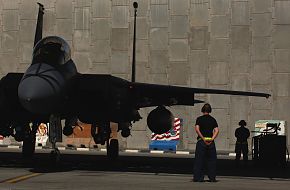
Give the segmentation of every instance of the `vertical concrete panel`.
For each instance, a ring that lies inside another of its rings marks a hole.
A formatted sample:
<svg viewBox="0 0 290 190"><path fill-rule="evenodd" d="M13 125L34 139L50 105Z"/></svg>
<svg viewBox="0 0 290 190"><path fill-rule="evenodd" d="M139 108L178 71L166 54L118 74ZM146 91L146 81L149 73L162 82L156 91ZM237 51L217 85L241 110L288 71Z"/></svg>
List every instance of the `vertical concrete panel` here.
<svg viewBox="0 0 290 190"><path fill-rule="evenodd" d="M149 65L150 63L150 73L155 74L161 73L166 74L169 61L168 51L163 51L155 50L150 52L150 60Z"/></svg>
<svg viewBox="0 0 290 190"><path fill-rule="evenodd" d="M15 53L17 56L19 41L19 32L17 31L9 31L7 32L3 32L2 37L2 42L3 52L5 53L12 52L10 53Z"/></svg>
<svg viewBox="0 0 290 190"><path fill-rule="evenodd" d="M187 38L188 34L188 24L189 26L188 20L188 16L172 16L170 20L170 38Z"/></svg>
<svg viewBox="0 0 290 190"><path fill-rule="evenodd" d="M272 105L273 99L273 93L271 89L271 84L267 85L252 85L252 91L257 92L261 92L271 94L271 97L267 99L258 97L251 97L252 108L257 110L260 109L268 110L269 114L271 114ZM252 114L253 116L253 113Z"/></svg>
<svg viewBox="0 0 290 190"><path fill-rule="evenodd" d="M250 21L250 16L249 5L248 1L233 1L232 4L232 25L249 25Z"/></svg>
<svg viewBox="0 0 290 190"><path fill-rule="evenodd" d="M168 11L168 5L151 5L151 9L150 13L151 17L151 27L168 27L168 22L169 18Z"/></svg>
<svg viewBox="0 0 290 190"><path fill-rule="evenodd" d="M222 85L227 84L229 80L228 63L226 62L211 62L209 66L209 83L212 84L217 85L215 84Z"/></svg>
<svg viewBox="0 0 290 190"><path fill-rule="evenodd" d="M19 16L19 11L17 10L3 10L3 31L12 31L19 30L20 19Z"/></svg>
<svg viewBox="0 0 290 190"><path fill-rule="evenodd" d="M208 51L206 50L192 50L194 51L190 51L189 60L189 64L191 69L191 73L201 74L202 73L207 73L207 72L209 61Z"/></svg>
<svg viewBox="0 0 290 190"><path fill-rule="evenodd" d="M72 41L70 40L72 40L73 32L72 34L73 29L72 31L73 26L72 23L72 19L57 19L56 22L56 31L57 35L65 39L66 40Z"/></svg>
<svg viewBox="0 0 290 190"><path fill-rule="evenodd" d="M188 41L183 39L172 39L171 41L170 39L169 52L169 60L172 61L187 61L188 59Z"/></svg>
<svg viewBox="0 0 290 190"><path fill-rule="evenodd" d="M270 36L270 35L272 31L272 14L270 13L266 13L264 14L252 14L252 35L255 36Z"/></svg>
<svg viewBox="0 0 290 190"><path fill-rule="evenodd" d="M92 62L101 62L99 63L109 62L110 54L110 41L108 40L97 40L95 41L94 41L91 47L90 52L90 57L92 58Z"/></svg>
<svg viewBox="0 0 290 190"><path fill-rule="evenodd" d="M290 24L290 1L274 1L275 7L274 12L275 16L274 23L277 24Z"/></svg>
<svg viewBox="0 0 290 190"><path fill-rule="evenodd" d="M274 25L273 28L273 35L272 39L274 47L274 48L281 49L290 49L290 38L288 38L290 31L290 25Z"/></svg>
<svg viewBox="0 0 290 190"><path fill-rule="evenodd" d="M90 59L89 52L75 52L73 57L77 67L78 71L82 73L88 73L92 65L92 60Z"/></svg>
<svg viewBox="0 0 290 190"><path fill-rule="evenodd" d="M92 41L99 40L101 40L110 39L111 31L111 20L107 18L95 18L93 19L92 20L91 33L92 37Z"/></svg>
<svg viewBox="0 0 290 190"><path fill-rule="evenodd" d="M112 73L116 73L121 74L128 73L129 67L129 60L128 53L125 51L112 51L111 69L111 71Z"/></svg>
<svg viewBox="0 0 290 190"><path fill-rule="evenodd" d="M200 3L198 4L191 4L190 11L190 16L189 18L190 22L190 26L208 26L209 14L209 4L207 3Z"/></svg>
<svg viewBox="0 0 290 190"><path fill-rule="evenodd" d="M232 49L231 52L230 65L230 69L232 73L248 73L250 69L250 54L248 49Z"/></svg>
<svg viewBox="0 0 290 190"><path fill-rule="evenodd" d="M276 97L289 97L290 95L290 74L282 73L284 74L273 74L273 96Z"/></svg>
<svg viewBox="0 0 290 190"><path fill-rule="evenodd" d="M111 46L112 50L128 51L126 50L128 50L129 40L128 42L129 37L128 28L113 28L112 31L111 42Z"/></svg>
<svg viewBox="0 0 290 190"><path fill-rule="evenodd" d="M92 0L92 16L95 17L109 17L111 16L111 12L112 8L111 5L111 1L105 0Z"/></svg>
<svg viewBox="0 0 290 190"><path fill-rule="evenodd" d="M269 37L254 37L253 39L252 56L252 60L255 61L270 61L272 59L271 42L271 38Z"/></svg>
<svg viewBox="0 0 290 190"><path fill-rule="evenodd" d="M210 0L210 10L212 15L224 15L229 13L230 4L230 0Z"/></svg>
<svg viewBox="0 0 290 190"><path fill-rule="evenodd" d="M285 73L290 73L290 66L289 62L290 58L290 49L275 49L274 52L274 56L275 70L276 72Z"/></svg>
<svg viewBox="0 0 290 190"><path fill-rule="evenodd" d="M187 86L189 83L190 78L189 71L188 67L187 62L170 62L168 70L168 81L170 85L180 85Z"/></svg>
<svg viewBox="0 0 290 190"><path fill-rule="evenodd" d="M90 18L90 10L92 10L88 7L83 8L83 7L81 8L75 8L74 19L74 29L79 30L89 30L90 28L91 23Z"/></svg>
<svg viewBox="0 0 290 190"><path fill-rule="evenodd" d="M37 1L35 0L25 0L25 3L24 0L22 0L20 7L20 15L21 19L36 19L37 17L38 8Z"/></svg>
<svg viewBox="0 0 290 190"><path fill-rule="evenodd" d="M71 3L74 3L70 0L63 0L59 1L56 1L56 18L67 19L72 19L73 8L73 4Z"/></svg>
<svg viewBox="0 0 290 190"><path fill-rule="evenodd" d="M210 36L208 31L208 27L192 27L190 28L189 39L189 44L191 49L194 50L202 50L208 49L209 42L210 40Z"/></svg>
<svg viewBox="0 0 290 190"><path fill-rule="evenodd" d="M179 1L173 0L169 0L169 4L170 12L171 15L188 15L190 4L190 0L177 0Z"/></svg>
<svg viewBox="0 0 290 190"><path fill-rule="evenodd" d="M251 8L252 13L260 13L271 12L272 10L272 0L253 0L249 1L251 4L252 10Z"/></svg>
<svg viewBox="0 0 290 190"><path fill-rule="evenodd" d="M251 36L252 38L250 31L249 26L232 26L231 31L231 37L232 49L249 49L249 47L251 43Z"/></svg>
<svg viewBox="0 0 290 190"><path fill-rule="evenodd" d="M263 85L265 84L269 84L271 83L272 69L271 64L268 62L253 62L252 79L252 84L259 84Z"/></svg>
<svg viewBox="0 0 290 190"><path fill-rule="evenodd" d="M21 20L20 23L20 41L23 42L33 42L34 40L36 24L35 20Z"/></svg>
<svg viewBox="0 0 290 190"><path fill-rule="evenodd" d="M242 74L238 75L232 75L232 90L245 91L249 91L250 89L250 80L249 82L250 77L249 74Z"/></svg>
<svg viewBox="0 0 290 190"><path fill-rule="evenodd" d="M115 28L127 28L129 27L129 23L128 12L129 11L128 6L113 6L112 9L112 27Z"/></svg>
<svg viewBox="0 0 290 190"><path fill-rule="evenodd" d="M230 20L228 16L212 16L211 18L210 27L210 31L211 37L216 38L228 38L229 36L229 32Z"/></svg>
<svg viewBox="0 0 290 190"><path fill-rule="evenodd" d="M149 33L150 32L149 27L149 22L147 17L137 17L136 22L136 39L148 39ZM132 42L133 37L133 33L134 29L133 26L134 22L133 17L132 17L129 24L130 39Z"/></svg>
<svg viewBox="0 0 290 190"><path fill-rule="evenodd" d="M151 28L150 31L149 42L150 46L150 50L167 50L168 48L169 43L168 38L168 28Z"/></svg>
<svg viewBox="0 0 290 190"><path fill-rule="evenodd" d="M225 61L229 60L229 40L227 39L212 39L210 43L209 50L210 59L214 61Z"/></svg>
<svg viewBox="0 0 290 190"><path fill-rule="evenodd" d="M90 31L88 30L74 30L73 41L73 45L74 51L85 52L89 52L91 47L90 44L91 37L90 35Z"/></svg>

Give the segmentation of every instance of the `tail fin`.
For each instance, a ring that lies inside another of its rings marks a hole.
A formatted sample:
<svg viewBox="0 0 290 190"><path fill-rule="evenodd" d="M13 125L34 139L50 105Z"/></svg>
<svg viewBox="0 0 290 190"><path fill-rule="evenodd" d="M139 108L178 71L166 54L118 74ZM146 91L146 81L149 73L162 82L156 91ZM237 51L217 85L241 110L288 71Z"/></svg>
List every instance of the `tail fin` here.
<svg viewBox="0 0 290 190"><path fill-rule="evenodd" d="M37 43L37 42L41 40L42 38L43 22L44 6L40 3L36 3L39 5L39 9L37 21L35 36L34 41L34 47Z"/></svg>
<svg viewBox="0 0 290 190"><path fill-rule="evenodd" d="M136 68L136 62L135 58L136 50L135 51L136 47L135 45L136 43L136 19L137 13L138 3L136 2L133 3L134 11L134 27L133 42L133 48L132 63L132 71L131 82L135 82Z"/></svg>

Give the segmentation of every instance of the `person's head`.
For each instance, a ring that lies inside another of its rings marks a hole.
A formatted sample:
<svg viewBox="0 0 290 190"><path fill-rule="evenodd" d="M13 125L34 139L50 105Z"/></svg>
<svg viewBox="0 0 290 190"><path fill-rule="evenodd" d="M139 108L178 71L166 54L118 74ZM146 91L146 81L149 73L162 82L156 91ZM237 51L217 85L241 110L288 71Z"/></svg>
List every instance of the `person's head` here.
<svg viewBox="0 0 290 190"><path fill-rule="evenodd" d="M246 120L240 120L239 122L239 126L246 126L248 124L244 121Z"/></svg>
<svg viewBox="0 0 290 190"><path fill-rule="evenodd" d="M203 108L202 106L201 112L205 114L206 113L211 113L212 109L210 105L211 104L205 103L207 104L204 104Z"/></svg>

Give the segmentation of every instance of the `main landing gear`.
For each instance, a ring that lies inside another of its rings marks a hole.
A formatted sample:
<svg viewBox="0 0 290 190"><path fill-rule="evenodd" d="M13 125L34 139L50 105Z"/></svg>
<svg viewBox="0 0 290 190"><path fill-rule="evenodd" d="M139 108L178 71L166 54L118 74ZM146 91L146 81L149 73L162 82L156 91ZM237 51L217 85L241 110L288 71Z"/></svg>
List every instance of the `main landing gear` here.
<svg viewBox="0 0 290 190"><path fill-rule="evenodd" d="M119 155L119 143L116 134L118 130L118 126L114 126L114 124L107 122L99 125L95 124L92 125L91 132L92 137L93 137L96 144L102 144L102 145L106 144L107 152L107 157L112 160L116 159Z"/></svg>
<svg viewBox="0 0 290 190"><path fill-rule="evenodd" d="M56 142L61 142L62 140L62 132L61 121L60 117L53 115L51 115L49 122L49 141L52 145L52 149L53 149L50 154L50 158L53 163L59 163L60 161L60 152L56 146Z"/></svg>
<svg viewBox="0 0 290 190"><path fill-rule="evenodd" d="M26 127L23 132L24 132L23 136L23 140L22 153L23 157L27 158L31 158L33 155L35 151L35 149L36 133L38 126L36 123L29 123L28 127L27 125Z"/></svg>

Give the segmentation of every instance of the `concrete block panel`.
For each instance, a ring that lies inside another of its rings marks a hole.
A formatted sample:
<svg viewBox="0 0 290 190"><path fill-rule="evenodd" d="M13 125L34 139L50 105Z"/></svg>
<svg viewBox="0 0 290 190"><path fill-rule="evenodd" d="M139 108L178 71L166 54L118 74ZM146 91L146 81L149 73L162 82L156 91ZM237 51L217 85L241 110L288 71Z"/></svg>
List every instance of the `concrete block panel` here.
<svg viewBox="0 0 290 190"><path fill-rule="evenodd" d="M53 35L57 35L55 34L56 30L56 19L55 8L50 8L52 9L46 9L43 23L43 34L44 36ZM36 27L35 25L34 29Z"/></svg>
<svg viewBox="0 0 290 190"><path fill-rule="evenodd" d="M208 26L209 14L209 4L207 3L202 3L198 4L191 4L190 12L189 16L190 15L189 19L190 21L190 26Z"/></svg>
<svg viewBox="0 0 290 190"><path fill-rule="evenodd" d="M267 61L271 60L272 53L271 48L272 44L271 43L271 38L269 37L254 37L253 39L252 56L252 60L255 61Z"/></svg>
<svg viewBox="0 0 290 190"><path fill-rule="evenodd" d="M211 62L209 65L209 82L210 84L219 85L224 85L228 83L229 79L229 67L227 62Z"/></svg>
<svg viewBox="0 0 290 190"><path fill-rule="evenodd" d="M111 46L112 50L127 51L128 49L129 42L129 38L128 27L127 29L123 28L113 28L112 31L111 42Z"/></svg>
<svg viewBox="0 0 290 190"><path fill-rule="evenodd" d="M129 0L113 0L112 3L113 6L117 6L128 5L129 4Z"/></svg>
<svg viewBox="0 0 290 190"><path fill-rule="evenodd" d="M248 49L232 49L231 53L230 64L230 69L231 73L248 73L250 68L250 54Z"/></svg>
<svg viewBox="0 0 290 190"><path fill-rule="evenodd" d="M275 6L274 9L274 15L275 13L274 19L274 23L277 24L290 24L290 10L289 12L290 6L290 1L274 1Z"/></svg>
<svg viewBox="0 0 290 190"><path fill-rule="evenodd" d="M225 15L226 16L212 16L211 18L210 27L210 31L211 37L216 38L227 38L229 37L230 21L229 16Z"/></svg>
<svg viewBox="0 0 290 190"><path fill-rule="evenodd" d="M196 74L203 74L207 73L208 66L209 62L208 55L208 50L192 50L194 51L190 51L189 60L190 67L191 69L191 73Z"/></svg>
<svg viewBox="0 0 290 190"><path fill-rule="evenodd" d="M249 25L250 23L250 15L249 2L247 1L233 1L232 4L232 25Z"/></svg>
<svg viewBox="0 0 290 190"><path fill-rule="evenodd" d="M167 50L168 48L169 43L168 40L168 28L151 28L150 31L150 37L149 35L150 42L149 40L150 46L150 50Z"/></svg>
<svg viewBox="0 0 290 190"><path fill-rule="evenodd" d="M168 78L167 74L150 74L149 77L149 83L156 84L161 84L165 85L168 84Z"/></svg>
<svg viewBox="0 0 290 190"><path fill-rule="evenodd" d="M34 41L35 33L36 24L35 20L21 20L20 23L20 41L23 42L32 42Z"/></svg>
<svg viewBox="0 0 290 190"><path fill-rule="evenodd" d="M274 99L273 104L273 119L282 120L288 120L289 118L289 111L290 101L289 97L277 97L277 99Z"/></svg>
<svg viewBox="0 0 290 190"><path fill-rule="evenodd" d="M56 31L57 35L65 39L66 40L70 40L68 41L72 40L73 32L72 33L73 29L72 31L73 26L72 23L72 19L57 19L56 22Z"/></svg>
<svg viewBox="0 0 290 190"><path fill-rule="evenodd" d="M214 109L214 112L212 113L215 113L217 109L223 109L223 115L225 116L229 114L228 111L229 106L230 102L230 96L226 95L218 95L214 94L210 95L208 93L208 101ZM227 90L229 89L227 85L212 85L208 88L217 89L223 89ZM225 127L227 126L223 125L221 126Z"/></svg>
<svg viewBox="0 0 290 190"><path fill-rule="evenodd" d="M112 27L115 28L128 28L129 26L129 17L128 19L129 11L128 6L113 6L112 9Z"/></svg>
<svg viewBox="0 0 290 190"><path fill-rule="evenodd" d="M190 80L190 86L196 88L206 88L207 86L207 75L205 74L191 74L190 77L191 75Z"/></svg>
<svg viewBox="0 0 290 190"><path fill-rule="evenodd" d="M92 67L89 71L88 73L91 74L111 74L111 72L110 65L107 63L94 63L93 62Z"/></svg>
<svg viewBox="0 0 290 190"><path fill-rule="evenodd" d="M150 67L150 73L154 74L158 74L162 73L165 74L167 73L167 69L169 61L168 51L165 50L165 51L154 50L150 52L150 63L149 61Z"/></svg>
<svg viewBox="0 0 290 190"><path fill-rule="evenodd" d="M276 97L289 97L290 95L290 74L287 73L287 74L282 73L276 74L277 73L273 74L273 96Z"/></svg>
<svg viewBox="0 0 290 190"><path fill-rule="evenodd" d="M272 0L252 0L250 1L251 5L251 9L252 13L259 13L272 12Z"/></svg>
<svg viewBox="0 0 290 190"><path fill-rule="evenodd" d="M112 51L111 66L111 72L114 73L123 74L128 73L129 69L129 61L128 52L124 51Z"/></svg>
<svg viewBox="0 0 290 190"><path fill-rule="evenodd" d="M270 13L265 13L263 14L252 14L252 35L255 36L270 36L270 35L272 31L272 14Z"/></svg>
<svg viewBox="0 0 290 190"><path fill-rule="evenodd" d="M231 88L232 90L245 91L250 91L250 75L248 74L240 74L238 75L232 75L231 78L232 78L231 81L231 85L232 83Z"/></svg>
<svg viewBox="0 0 290 190"><path fill-rule="evenodd" d="M136 39L148 39L150 29L149 31L149 22L147 18L148 17L137 17L136 22ZM133 33L134 29L133 26L134 23L133 16L130 21L129 26L130 38L132 42L133 37Z"/></svg>
<svg viewBox="0 0 290 190"><path fill-rule="evenodd" d="M275 71L281 73L290 73L290 66L289 62L290 58L290 50L288 49L275 49L274 52L274 59Z"/></svg>
<svg viewBox="0 0 290 190"><path fill-rule="evenodd" d="M32 60L33 44L34 43L21 43L20 46L20 52L19 50L20 56L20 63L24 63L31 64Z"/></svg>
<svg viewBox="0 0 290 190"><path fill-rule="evenodd" d="M127 148L130 149L148 149L149 147L149 142L150 136L144 135L144 131L131 131L131 137L130 135L127 139Z"/></svg>
<svg viewBox="0 0 290 190"><path fill-rule="evenodd" d="M137 40L136 43L136 61L139 62L148 62L149 58L149 49L148 40ZM133 44L132 46L131 44L132 48L130 48L131 52L133 48Z"/></svg>
<svg viewBox="0 0 290 190"><path fill-rule="evenodd" d="M252 84L263 85L269 84L271 83L272 69L270 62L253 62L252 79Z"/></svg>
<svg viewBox="0 0 290 190"><path fill-rule="evenodd" d="M230 1L228 0L210 0L210 10L212 15L225 15L229 13L230 3Z"/></svg>
<svg viewBox="0 0 290 190"><path fill-rule="evenodd" d="M90 7L91 5L91 0L76 0L75 3L75 5L73 6L78 7Z"/></svg>
<svg viewBox="0 0 290 190"><path fill-rule="evenodd" d="M111 15L111 6L112 2L107 0L92 0L92 16L95 17L110 17Z"/></svg>
<svg viewBox="0 0 290 190"><path fill-rule="evenodd" d="M249 27L250 26L232 26L231 31L231 37L232 49L249 49L249 45L251 44L251 37L252 39L251 33Z"/></svg>
<svg viewBox="0 0 290 190"><path fill-rule="evenodd" d="M89 52L91 48L90 43L91 38L90 35L90 31L88 30L74 30L73 39L73 47L74 51L85 52Z"/></svg>
<svg viewBox="0 0 290 190"><path fill-rule="evenodd" d="M229 48L229 40L227 39L212 39L209 46L209 50L210 60L217 61L225 61L229 60L230 49Z"/></svg>
<svg viewBox="0 0 290 190"><path fill-rule="evenodd" d="M208 27L192 27L190 28L189 39L189 44L191 49L194 50L207 50L208 48L210 37L208 30Z"/></svg>
<svg viewBox="0 0 290 190"><path fill-rule="evenodd" d="M36 2L39 2L44 5L44 6L46 9L47 10L48 9L55 8L56 2L55 4L56 0L39 0Z"/></svg>
<svg viewBox="0 0 290 190"><path fill-rule="evenodd" d="M8 31L19 30L19 26L20 22L19 17L19 11L17 10L3 10L2 15L3 13L3 21L2 19L3 27L3 31Z"/></svg>
<svg viewBox="0 0 290 190"><path fill-rule="evenodd" d="M5 53L11 52L12 53L16 53L16 55L18 51L19 39L19 32L17 31L6 31L8 32L3 32L2 35L2 47L3 47L2 51Z"/></svg>
<svg viewBox="0 0 290 190"><path fill-rule="evenodd" d="M274 48L281 49L290 49L290 41L288 37L290 32L290 25L274 25L273 28L273 35L272 39L274 47Z"/></svg>
<svg viewBox="0 0 290 190"><path fill-rule="evenodd" d="M90 56L92 60L92 62L101 62L99 63L109 62L110 52L110 41L108 40L98 40L94 41L90 49Z"/></svg>
<svg viewBox="0 0 290 190"><path fill-rule="evenodd" d="M170 40L169 51L169 60L172 61L187 61L188 59L188 40L182 39L172 39Z"/></svg>
<svg viewBox="0 0 290 190"><path fill-rule="evenodd" d="M269 85L252 85L252 91L256 92L267 93L271 94L271 97L267 99L266 98L256 97L251 97L250 99L252 104L252 108L257 110L262 109L266 110L266 109L270 110L272 107L273 96L273 92L271 90L271 86Z"/></svg>
<svg viewBox="0 0 290 190"><path fill-rule="evenodd" d="M3 0L2 2L3 10L7 9L8 10L15 9L19 9L20 5L20 2L22 1L18 0Z"/></svg>
<svg viewBox="0 0 290 190"><path fill-rule="evenodd" d="M92 20L92 24L91 28L92 32L91 32L92 37L92 41L99 40L103 40L108 39L110 38L111 30L111 20L107 18L95 18L93 19Z"/></svg>
<svg viewBox="0 0 290 190"><path fill-rule="evenodd" d="M90 11L91 9L88 7L83 8L83 7L81 8L75 8L74 17L74 29L79 30L89 30L90 28L91 23L90 18L90 14L91 16Z"/></svg>
<svg viewBox="0 0 290 190"><path fill-rule="evenodd" d="M3 74L5 75L10 72L17 72L17 67L19 62L19 58L16 56L15 52L10 52L12 53L8 52L10 53L1 53L0 56L1 63L6 63L4 64L0 64L0 69L2 73Z"/></svg>
<svg viewBox="0 0 290 190"><path fill-rule="evenodd" d="M169 85L178 85L187 86L189 85L190 75L189 71L188 64L187 62L170 62L169 64L168 73L168 77Z"/></svg>
<svg viewBox="0 0 290 190"><path fill-rule="evenodd" d="M172 16L170 20L170 38L187 38L188 34L188 29L189 31L188 24L188 16Z"/></svg>
<svg viewBox="0 0 290 190"><path fill-rule="evenodd" d="M145 17L149 16L150 12L149 14L150 1L148 0L130 0L129 4L130 12L130 16L133 17L134 15L134 11L133 2L138 2L138 6L137 13L138 17Z"/></svg>
<svg viewBox="0 0 290 190"><path fill-rule="evenodd" d="M37 2L39 1L36 0L26 0L24 4L24 2L21 3L20 8L20 15L21 19L35 19L37 18L38 8Z"/></svg>
<svg viewBox="0 0 290 190"><path fill-rule="evenodd" d="M151 0L151 2L150 0L151 4L168 4L168 0Z"/></svg>
<svg viewBox="0 0 290 190"><path fill-rule="evenodd" d="M70 19L72 18L73 6L73 2L70 0L62 0L60 1L56 1L56 18L66 19Z"/></svg>
<svg viewBox="0 0 290 190"><path fill-rule="evenodd" d="M177 0L179 1L173 0L169 0L169 4L170 12L171 15L188 15L190 6L190 0Z"/></svg>
<svg viewBox="0 0 290 190"><path fill-rule="evenodd" d="M90 57L89 52L74 52L74 54L73 59L79 72L84 73L88 73L90 69L92 66L92 61Z"/></svg>
<svg viewBox="0 0 290 190"><path fill-rule="evenodd" d="M144 62L140 62L142 63L136 64L136 82L140 82L147 83L149 80L149 68L147 66L148 63ZM128 72L131 73L131 71ZM130 63L129 64L130 66Z"/></svg>
<svg viewBox="0 0 290 190"><path fill-rule="evenodd" d="M168 5L151 5L150 17L151 19L151 27L168 27L169 14L168 13Z"/></svg>

